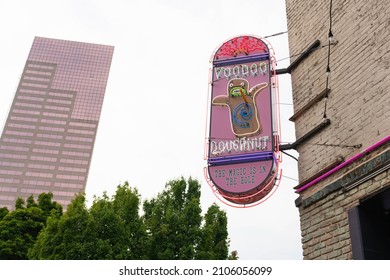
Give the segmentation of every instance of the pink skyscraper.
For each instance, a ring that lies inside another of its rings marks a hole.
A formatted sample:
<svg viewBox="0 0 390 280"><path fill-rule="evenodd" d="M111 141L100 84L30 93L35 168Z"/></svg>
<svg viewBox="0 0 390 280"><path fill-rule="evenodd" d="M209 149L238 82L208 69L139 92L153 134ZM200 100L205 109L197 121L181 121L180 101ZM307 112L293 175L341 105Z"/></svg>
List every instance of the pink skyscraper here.
<svg viewBox="0 0 390 280"><path fill-rule="evenodd" d="M6 207L13 210L16 198L20 197L25 198L32 194L36 196L43 192L52 192L55 200L65 206L73 199L74 195L85 190L93 149L113 53L114 47L110 46L36 37L33 43L2 133L0 143L0 207Z"/></svg>

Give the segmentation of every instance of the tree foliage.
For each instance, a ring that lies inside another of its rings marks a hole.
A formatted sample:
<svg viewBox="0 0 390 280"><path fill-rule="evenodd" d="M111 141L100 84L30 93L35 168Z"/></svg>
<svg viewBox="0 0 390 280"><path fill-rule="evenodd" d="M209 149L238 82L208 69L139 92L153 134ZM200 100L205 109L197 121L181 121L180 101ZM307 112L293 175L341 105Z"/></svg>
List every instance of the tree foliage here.
<svg viewBox="0 0 390 280"><path fill-rule="evenodd" d="M85 195L81 194L76 197L68 207L67 212L59 219L49 219L46 226L41 232L35 245L28 256L32 259L68 259L77 260L100 259L140 259L144 257L143 252L143 239L145 235L143 232L143 226L139 215L140 197L136 189L130 188L127 182L118 186L114 196L110 199L105 193L101 198L96 196L90 209L86 208Z"/></svg>
<svg viewBox="0 0 390 280"><path fill-rule="evenodd" d="M10 215L31 209L35 211L26 219L35 222L27 227L32 237L27 241L19 241L29 246L19 249L25 254L18 254L19 258L42 259L67 259L76 260L99 259L138 259L142 260L153 259L180 260L203 259L232 259L228 254L229 245L226 213L215 204L211 206L203 217L200 202L200 185L197 180L180 178L167 183L164 190L154 198L141 202L141 198L136 188L131 188L127 182L118 186L114 195L110 197L105 193L100 197L95 197L91 207L87 208L84 194L77 195L63 215L61 210L51 201L52 195L39 197L37 203L32 199L27 199L26 203L18 201L18 209L5 215L2 221L6 219L18 220ZM140 213L141 206L143 211Z"/></svg>
<svg viewBox="0 0 390 280"><path fill-rule="evenodd" d="M206 259L210 260L215 259L226 259L228 256L228 244L227 217L225 212L222 212L216 204L211 205L205 215L205 223L203 229L202 236L202 240L199 247L198 259Z"/></svg>
<svg viewBox="0 0 390 280"><path fill-rule="evenodd" d="M45 225L48 217L53 213L53 215L60 215L62 212L62 207L55 202L52 202L52 193L43 193L39 195L38 201L46 201L43 203L36 203L32 195L27 200L27 204L23 199L18 198L15 203L15 210L10 212L5 207L0 210L0 237L0 259L11 259L15 260L20 259L27 259L28 250L33 246L39 233Z"/></svg>
<svg viewBox="0 0 390 280"><path fill-rule="evenodd" d="M189 179L188 184L182 177L182 179L169 182L166 186L165 190L155 198L144 202L144 214L145 222L148 234L149 245L149 255L151 259L194 259L197 252L197 248L200 242L201 236L201 224L202 220L200 202L200 186L196 180Z"/></svg>
<svg viewBox="0 0 390 280"><path fill-rule="evenodd" d="M9 211L6 207L2 207L1 209L0 207L0 222L9 212Z"/></svg>

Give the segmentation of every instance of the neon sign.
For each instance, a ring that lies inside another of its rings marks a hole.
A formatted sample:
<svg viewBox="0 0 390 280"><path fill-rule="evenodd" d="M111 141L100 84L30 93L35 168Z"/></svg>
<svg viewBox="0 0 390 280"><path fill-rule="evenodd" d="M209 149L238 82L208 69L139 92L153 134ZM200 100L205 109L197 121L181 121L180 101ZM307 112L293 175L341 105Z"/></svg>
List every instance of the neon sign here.
<svg viewBox="0 0 390 280"><path fill-rule="evenodd" d="M206 149L207 166L206 171L206 177L215 194L224 201L243 207L260 203L270 195L278 182L277 176L280 158L278 148L278 125L275 118L276 106L276 79L272 74L274 59L270 52L269 44L265 43L262 39L252 36L239 36L225 42L216 50L212 58L212 77L210 82L211 90L208 130Z"/></svg>
<svg viewBox="0 0 390 280"><path fill-rule="evenodd" d="M210 152L212 155L216 155L229 154L233 151L239 152L250 151L257 151L261 150L263 151L268 149L268 144L270 141L270 139L267 135L262 137L252 138L248 139L244 137L244 138L226 141L210 141Z"/></svg>
<svg viewBox="0 0 390 280"><path fill-rule="evenodd" d="M233 67L220 67L215 69L215 73L217 80L224 78L229 79L233 77L237 78L240 77L248 77L249 75L256 76L260 73L264 75L265 74L267 73L267 64L263 62L259 63L261 64L256 64L254 63L249 66L250 65L240 65Z"/></svg>

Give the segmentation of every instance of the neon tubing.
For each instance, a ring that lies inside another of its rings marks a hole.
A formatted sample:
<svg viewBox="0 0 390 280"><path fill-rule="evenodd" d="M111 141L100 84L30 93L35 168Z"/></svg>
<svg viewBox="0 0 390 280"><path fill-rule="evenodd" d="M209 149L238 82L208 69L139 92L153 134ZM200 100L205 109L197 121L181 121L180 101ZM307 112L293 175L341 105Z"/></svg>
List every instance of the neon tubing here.
<svg viewBox="0 0 390 280"><path fill-rule="evenodd" d="M243 154L230 156L218 157L208 158L208 164L211 166L217 165L221 165L237 163L242 163L258 161L263 161L267 160L274 159L274 153L272 152L259 152L261 153L249 154Z"/></svg>
<svg viewBox="0 0 390 280"><path fill-rule="evenodd" d="M249 56L234 58L236 59L230 59L215 61L213 62L214 66L218 67L231 65L233 64L246 63L261 60L265 60L269 59L269 53L265 53L267 54L261 54Z"/></svg>
<svg viewBox="0 0 390 280"><path fill-rule="evenodd" d="M229 206L236 208L248 208L256 206L266 201L267 200L275 193L279 186L281 181L280 179L282 176L282 170L276 170L273 179L271 179L265 188L266 188L276 179L275 185L269 193L258 201L252 203L246 204L233 204L233 202L228 202L222 199L222 197L226 199L228 198L232 199L236 199L240 200L250 198L257 195L265 189L263 188L259 191L255 193L245 197L235 198L230 197L226 195L221 194L211 180L208 175L207 169L205 166L204 170L204 174L207 182L213 193L217 199L226 205Z"/></svg>
<svg viewBox="0 0 390 280"><path fill-rule="evenodd" d="M312 186L318 182L328 177L341 169L346 166L352 163L358 159L359 159L365 155L366 155L380 146L384 144L389 141L390 141L390 135L389 135L378 142L364 150L363 152L359 153L348 160L344 162L327 172L310 182L298 189L297 190L296 192L299 193L308 188Z"/></svg>

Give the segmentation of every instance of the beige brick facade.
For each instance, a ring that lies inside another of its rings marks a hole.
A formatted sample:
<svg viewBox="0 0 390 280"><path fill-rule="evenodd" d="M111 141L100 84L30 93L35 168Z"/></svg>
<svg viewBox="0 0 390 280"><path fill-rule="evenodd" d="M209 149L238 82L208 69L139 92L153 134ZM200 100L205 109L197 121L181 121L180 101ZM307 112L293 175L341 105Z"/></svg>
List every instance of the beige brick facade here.
<svg viewBox="0 0 390 280"><path fill-rule="evenodd" d="M327 100L321 97L306 110L301 110L326 89L326 69L328 58L328 35L330 24L330 1L298 0L286 0L290 54L292 62L316 40L320 40L320 46L291 71L294 111L300 113L294 118L297 140L324 121L325 103L326 102L326 117L331 121L329 125L296 147L299 154L298 170L300 182L309 182L319 176L320 172L340 158L346 161L390 135L390 2L370 0L344 0L332 1L332 32L337 43L331 46L329 63L331 72L329 83L330 92ZM349 229L348 212L351 207L359 205L359 201L375 192L388 187L390 183L388 169L374 176L370 176L379 166L386 166L390 146L388 141L370 153L301 192L297 204L300 211L303 253L304 259L353 259ZM342 191L349 184L357 185L349 191Z"/></svg>

